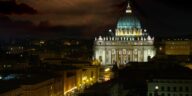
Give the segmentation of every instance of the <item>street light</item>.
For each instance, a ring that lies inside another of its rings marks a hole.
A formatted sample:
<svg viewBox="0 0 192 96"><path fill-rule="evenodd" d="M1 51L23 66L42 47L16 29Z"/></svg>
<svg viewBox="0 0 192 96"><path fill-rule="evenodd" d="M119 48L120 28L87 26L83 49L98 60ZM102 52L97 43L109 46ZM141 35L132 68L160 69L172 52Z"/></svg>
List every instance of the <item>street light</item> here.
<svg viewBox="0 0 192 96"><path fill-rule="evenodd" d="M159 88L159 86L155 86L155 90L158 90Z"/></svg>
<svg viewBox="0 0 192 96"><path fill-rule="evenodd" d="M156 85L155 87L154 96L160 96L158 94L159 86Z"/></svg>

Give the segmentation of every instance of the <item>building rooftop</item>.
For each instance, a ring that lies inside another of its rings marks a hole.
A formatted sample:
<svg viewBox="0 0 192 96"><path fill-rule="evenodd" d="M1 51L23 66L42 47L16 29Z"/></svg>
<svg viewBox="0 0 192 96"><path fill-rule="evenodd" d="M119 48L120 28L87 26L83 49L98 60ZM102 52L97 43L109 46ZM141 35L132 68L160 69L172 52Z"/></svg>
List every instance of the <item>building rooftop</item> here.
<svg viewBox="0 0 192 96"><path fill-rule="evenodd" d="M95 95L96 96L106 96L110 95L111 88L114 87L115 83L116 85L117 83L116 79L112 79L112 80L105 82L101 83L97 83L87 89L85 89L84 93L81 95L79 96L86 96L84 95L89 96L93 96L94 93Z"/></svg>
<svg viewBox="0 0 192 96"><path fill-rule="evenodd" d="M52 70L73 70L80 69L78 67L67 65L49 65L48 68Z"/></svg>
<svg viewBox="0 0 192 96"><path fill-rule="evenodd" d="M40 83L50 79L53 78L53 74L47 73L42 73L44 72L38 73L39 72L35 72L33 73L18 73L20 74L16 73L8 74L8 73L1 76L0 85L0 93L4 93L4 92L16 89L23 85L32 85Z"/></svg>
<svg viewBox="0 0 192 96"><path fill-rule="evenodd" d="M4 81L0 80L0 93L2 93L16 89L20 87L20 83L17 81Z"/></svg>
<svg viewBox="0 0 192 96"><path fill-rule="evenodd" d="M191 79L192 81L192 70L183 66L176 62L170 61L163 62L162 60L161 62L155 61L151 61L153 62L143 63L132 63L126 68L120 71L120 78L124 79L128 79L125 77L127 77L138 80L145 80L157 78L166 79Z"/></svg>

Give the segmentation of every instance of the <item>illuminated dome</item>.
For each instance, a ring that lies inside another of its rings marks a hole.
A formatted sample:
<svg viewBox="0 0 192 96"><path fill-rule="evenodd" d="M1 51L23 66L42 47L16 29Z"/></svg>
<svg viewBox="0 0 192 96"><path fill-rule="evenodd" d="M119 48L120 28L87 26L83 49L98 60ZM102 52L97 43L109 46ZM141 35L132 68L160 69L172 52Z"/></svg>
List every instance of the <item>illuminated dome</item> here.
<svg viewBox="0 0 192 96"><path fill-rule="evenodd" d="M122 29L130 29L134 28L139 29L141 28L141 26L140 22L138 18L132 14L132 11L130 6L128 2L128 5L126 11L126 15L124 17L120 18L117 24L117 28Z"/></svg>
<svg viewBox="0 0 192 96"><path fill-rule="evenodd" d="M135 36L137 37L145 35L142 31L141 24L138 18L132 14L132 11L130 6L128 2L128 6L127 7L125 16L121 17L117 23L117 27L115 32L115 36L122 36L131 37L135 37Z"/></svg>
<svg viewBox="0 0 192 96"><path fill-rule="evenodd" d="M141 27L141 25L139 19L138 19L134 16L131 14L126 14L124 17L120 18L117 24L117 28L122 29L130 29L135 28L140 29Z"/></svg>

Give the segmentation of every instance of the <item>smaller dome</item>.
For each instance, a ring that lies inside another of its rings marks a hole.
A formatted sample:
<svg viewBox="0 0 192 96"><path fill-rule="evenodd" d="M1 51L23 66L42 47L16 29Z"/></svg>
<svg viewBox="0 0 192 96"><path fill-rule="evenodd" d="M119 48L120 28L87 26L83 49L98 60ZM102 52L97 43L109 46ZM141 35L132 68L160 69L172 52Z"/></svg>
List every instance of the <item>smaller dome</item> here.
<svg viewBox="0 0 192 96"><path fill-rule="evenodd" d="M124 17L120 18L117 24L117 28L124 29L129 29L136 28L140 29L141 28L141 24L138 18L137 18L131 14L126 14Z"/></svg>

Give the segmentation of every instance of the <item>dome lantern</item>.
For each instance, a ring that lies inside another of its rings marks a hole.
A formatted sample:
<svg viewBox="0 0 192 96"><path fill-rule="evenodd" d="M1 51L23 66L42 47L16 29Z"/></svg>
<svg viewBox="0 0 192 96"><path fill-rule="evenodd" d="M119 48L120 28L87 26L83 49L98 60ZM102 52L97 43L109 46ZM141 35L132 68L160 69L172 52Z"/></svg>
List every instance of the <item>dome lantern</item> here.
<svg viewBox="0 0 192 96"><path fill-rule="evenodd" d="M128 7L127 5L126 13L132 13L131 7L129 1L128 3Z"/></svg>

